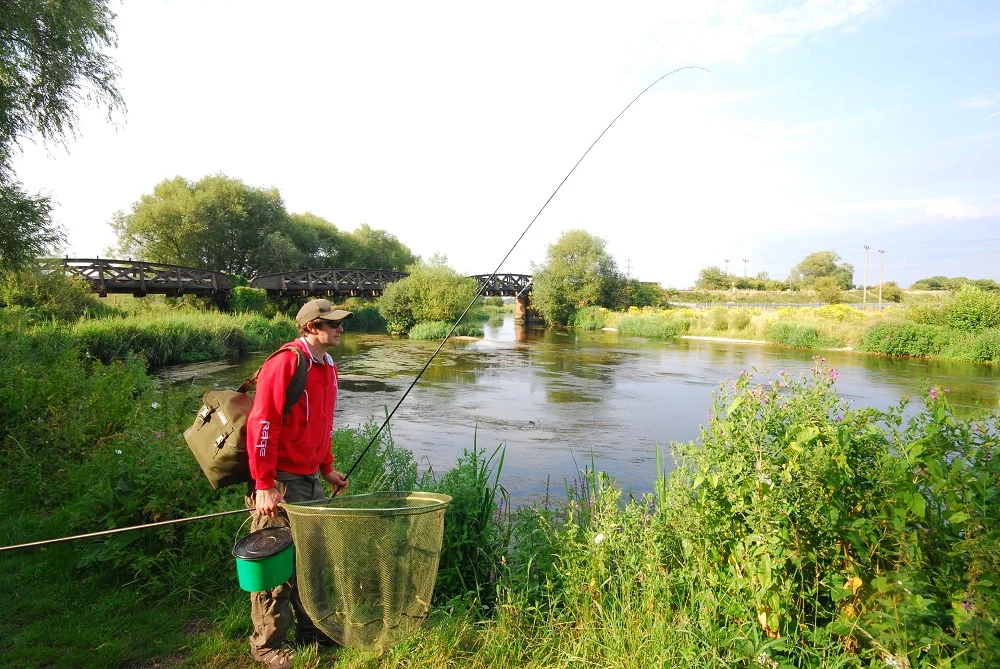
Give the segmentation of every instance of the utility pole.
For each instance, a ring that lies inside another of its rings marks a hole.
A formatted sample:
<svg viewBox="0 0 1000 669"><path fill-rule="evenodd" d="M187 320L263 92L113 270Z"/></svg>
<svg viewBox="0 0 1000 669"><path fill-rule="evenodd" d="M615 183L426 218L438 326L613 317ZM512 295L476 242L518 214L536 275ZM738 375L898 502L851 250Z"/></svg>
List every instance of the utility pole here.
<svg viewBox="0 0 1000 669"><path fill-rule="evenodd" d="M726 258L725 260L724 258L725 266L725 273L728 277L728 265L730 261L730 259Z"/></svg>
<svg viewBox="0 0 1000 669"><path fill-rule="evenodd" d="M632 268L630 259L626 259L626 274L627 278L631 279L631 272Z"/></svg>
<svg viewBox="0 0 1000 669"><path fill-rule="evenodd" d="M867 286L868 280L868 252L871 247L867 244L863 247L865 251L865 268L864 275L863 298L863 309L866 309Z"/></svg>
<svg viewBox="0 0 1000 669"><path fill-rule="evenodd" d="M748 277L747 276L747 267L748 259L743 258L742 261L744 264L744 278Z"/></svg>
<svg viewBox="0 0 1000 669"><path fill-rule="evenodd" d="M880 272L879 295L879 308L883 307L882 306L882 291L883 279L884 263L884 259L885 249L879 249L878 252L880 255Z"/></svg>

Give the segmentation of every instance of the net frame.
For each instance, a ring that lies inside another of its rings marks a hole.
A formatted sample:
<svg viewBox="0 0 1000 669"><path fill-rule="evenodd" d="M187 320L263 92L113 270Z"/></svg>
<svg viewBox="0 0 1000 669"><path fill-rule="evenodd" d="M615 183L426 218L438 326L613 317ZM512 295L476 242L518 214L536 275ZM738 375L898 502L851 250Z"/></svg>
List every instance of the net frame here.
<svg viewBox="0 0 1000 669"><path fill-rule="evenodd" d="M288 517L295 547L296 584L303 607L316 627L343 646L365 649L385 648L400 641L418 628L428 616L439 564L443 535L445 511L452 498L448 495L416 491L343 495L323 500L281 504Z"/></svg>

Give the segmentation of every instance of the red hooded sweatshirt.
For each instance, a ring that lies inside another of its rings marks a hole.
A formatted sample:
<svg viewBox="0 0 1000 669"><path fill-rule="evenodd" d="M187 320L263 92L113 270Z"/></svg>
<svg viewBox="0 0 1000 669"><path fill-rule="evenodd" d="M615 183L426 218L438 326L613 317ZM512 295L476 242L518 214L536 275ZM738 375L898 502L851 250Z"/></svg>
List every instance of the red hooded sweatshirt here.
<svg viewBox="0 0 1000 669"><path fill-rule="evenodd" d="M257 490L273 488L276 471L300 474L313 474L318 470L324 474L332 472L333 458L331 443L335 407L338 389L337 367L328 353L319 361L314 360L304 339L300 338L291 343L304 351L309 368L303 395L283 419L282 414L287 387L295 371L298 358L293 352L280 354L265 363L257 379L255 399L247 423L247 440L250 471Z"/></svg>

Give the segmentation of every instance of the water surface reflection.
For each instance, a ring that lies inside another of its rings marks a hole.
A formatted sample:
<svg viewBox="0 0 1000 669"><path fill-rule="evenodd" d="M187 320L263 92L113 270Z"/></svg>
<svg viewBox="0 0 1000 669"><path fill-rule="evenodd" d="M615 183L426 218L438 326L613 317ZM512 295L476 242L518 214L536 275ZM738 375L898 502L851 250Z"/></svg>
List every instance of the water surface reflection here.
<svg viewBox="0 0 1000 669"><path fill-rule="evenodd" d="M637 491L650 491L655 471L655 445L697 438L711 402L711 394L723 380L735 378L741 370L756 368L764 379L784 370L796 375L812 367L812 352L751 345L691 340L659 341L625 337L612 332L590 332L552 328L515 328L512 316L487 322L484 339L449 342L397 412L391 429L396 442L412 450L422 463L440 471L451 466L462 449L471 447L475 437L481 447L494 447L502 441L508 449L502 481L518 502L544 496L549 476L558 495L564 478L574 478L577 468L592 461ZM952 362L893 360L845 352L824 353L827 363L840 370L839 391L858 405L885 407L907 395L916 396L923 383L950 386L952 402L961 407L996 406L1000 371L993 367ZM349 333L334 354L343 377L336 418L338 427L356 426L392 407L439 343ZM262 354L233 367L207 367L181 382L204 386L235 385L266 357ZM185 375L176 368L164 372L167 379Z"/></svg>

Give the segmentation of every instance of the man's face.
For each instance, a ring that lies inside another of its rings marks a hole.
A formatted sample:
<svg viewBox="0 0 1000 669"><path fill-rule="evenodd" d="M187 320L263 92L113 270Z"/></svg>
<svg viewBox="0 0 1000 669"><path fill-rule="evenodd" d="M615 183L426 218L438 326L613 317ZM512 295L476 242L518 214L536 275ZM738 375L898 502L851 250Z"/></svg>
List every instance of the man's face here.
<svg viewBox="0 0 1000 669"><path fill-rule="evenodd" d="M333 321L319 320L310 325L315 341L319 344L329 348L337 346L340 344L343 328L340 321Z"/></svg>

